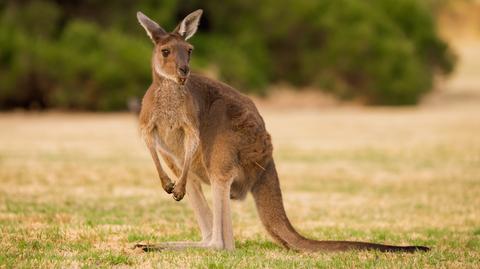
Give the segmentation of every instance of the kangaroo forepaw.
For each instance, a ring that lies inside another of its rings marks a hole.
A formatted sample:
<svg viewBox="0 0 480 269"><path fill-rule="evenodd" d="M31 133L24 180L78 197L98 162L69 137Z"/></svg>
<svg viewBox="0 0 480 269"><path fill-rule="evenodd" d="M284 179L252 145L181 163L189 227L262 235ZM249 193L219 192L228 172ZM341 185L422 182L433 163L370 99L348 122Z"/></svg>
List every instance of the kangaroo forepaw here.
<svg viewBox="0 0 480 269"><path fill-rule="evenodd" d="M171 182L167 184L163 187L165 191L169 194L171 194L173 191L175 187L175 184L172 182Z"/></svg>
<svg viewBox="0 0 480 269"><path fill-rule="evenodd" d="M185 195L185 187L182 187L178 185L176 185L173 190L173 198L177 201L178 201L182 200Z"/></svg>

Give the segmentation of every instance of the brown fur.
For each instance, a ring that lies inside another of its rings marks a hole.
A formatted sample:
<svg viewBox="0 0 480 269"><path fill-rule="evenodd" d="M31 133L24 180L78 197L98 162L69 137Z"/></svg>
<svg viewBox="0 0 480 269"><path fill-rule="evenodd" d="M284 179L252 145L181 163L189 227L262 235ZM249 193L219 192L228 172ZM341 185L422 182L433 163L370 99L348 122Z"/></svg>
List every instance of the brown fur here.
<svg viewBox="0 0 480 269"><path fill-rule="evenodd" d="M376 249L382 251L402 251L429 250L425 247L417 246L402 247L359 242L335 241L315 241L301 236L293 227L287 217L283 205L282 196L272 154L272 143L262 118L252 101L228 85L196 74L187 75L185 83L180 79L183 73L177 71L180 66L188 65L189 58L186 54L191 47L176 31L181 28L180 24L173 33L152 37L155 47L152 59L153 82L145 94L140 115L140 126L144 138L151 153L164 189L169 193L173 192L174 198L179 201L187 192L202 232L202 241L197 243L191 242L176 242L153 245L136 245L145 250L155 250L167 248L202 247L221 249L234 249L230 210L230 199L243 199L250 191L254 197L260 218L266 229L276 242L287 248L302 251L333 251L357 249ZM201 190L201 183L211 184L213 192L213 215L210 210ZM165 172L158 154L179 179L174 186ZM171 54L167 57L162 55L162 50L167 47ZM151 23L141 21L143 26ZM153 29L157 33L162 31Z"/></svg>

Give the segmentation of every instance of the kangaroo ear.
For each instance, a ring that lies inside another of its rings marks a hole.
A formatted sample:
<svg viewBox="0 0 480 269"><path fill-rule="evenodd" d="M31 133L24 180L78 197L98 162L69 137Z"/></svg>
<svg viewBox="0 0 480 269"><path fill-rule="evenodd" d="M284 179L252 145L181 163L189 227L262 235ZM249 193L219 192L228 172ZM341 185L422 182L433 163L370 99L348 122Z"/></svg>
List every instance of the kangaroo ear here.
<svg viewBox="0 0 480 269"><path fill-rule="evenodd" d="M159 26L156 22L152 20L142 13L142 12L138 11L137 14L137 18L139 22L145 30L147 34L155 44L165 35L167 34L165 30Z"/></svg>
<svg viewBox="0 0 480 269"><path fill-rule="evenodd" d="M191 13L183 19L181 23L175 28L174 32L179 34L181 36L186 40L187 40L194 35L197 30L201 16L203 12L203 10L199 9Z"/></svg>

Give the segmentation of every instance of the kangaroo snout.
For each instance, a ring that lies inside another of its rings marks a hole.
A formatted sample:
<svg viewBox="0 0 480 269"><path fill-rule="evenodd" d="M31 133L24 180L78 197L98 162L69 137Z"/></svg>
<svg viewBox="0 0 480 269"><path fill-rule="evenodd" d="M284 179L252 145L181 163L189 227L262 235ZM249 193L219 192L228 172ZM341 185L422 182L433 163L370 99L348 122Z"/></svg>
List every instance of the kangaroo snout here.
<svg viewBox="0 0 480 269"><path fill-rule="evenodd" d="M185 65L186 66L182 66L178 68L178 71L179 75L183 76L187 76L189 73L189 67Z"/></svg>

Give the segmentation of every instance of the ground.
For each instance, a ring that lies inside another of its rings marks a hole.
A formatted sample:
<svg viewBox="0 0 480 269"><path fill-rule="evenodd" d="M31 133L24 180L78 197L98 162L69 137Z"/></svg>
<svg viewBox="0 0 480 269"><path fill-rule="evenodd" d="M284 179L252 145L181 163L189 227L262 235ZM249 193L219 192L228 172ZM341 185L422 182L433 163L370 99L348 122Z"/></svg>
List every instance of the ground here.
<svg viewBox="0 0 480 269"><path fill-rule="evenodd" d="M478 267L480 258L480 106L453 105L448 107L432 106L425 108L352 108L285 110L263 109L263 114L274 141L275 151L287 212L295 226L310 238L361 240L397 244L418 244L432 247L432 252L411 254L385 254L374 252L320 253L307 254L284 250L272 243L259 222L251 196L243 203L233 202L233 219L237 251L233 252L220 252L204 250L192 250L181 252L142 253L130 249L134 244L172 240L199 239L195 222L186 202L176 202L162 190L152 162L138 135L135 117L127 114L0 114L0 267L96 267L127 266L167 268L173 266L210 268L251 267L260 268L283 267L288 268L335 267Z"/></svg>

